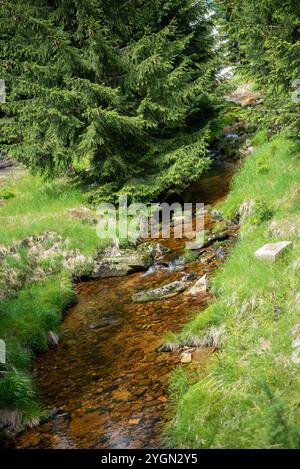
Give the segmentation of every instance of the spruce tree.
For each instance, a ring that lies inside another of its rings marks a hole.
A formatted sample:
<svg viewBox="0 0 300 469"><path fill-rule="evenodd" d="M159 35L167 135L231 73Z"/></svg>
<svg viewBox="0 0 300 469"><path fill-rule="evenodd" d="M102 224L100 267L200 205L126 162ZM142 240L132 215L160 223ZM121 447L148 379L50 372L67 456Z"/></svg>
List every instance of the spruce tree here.
<svg viewBox="0 0 300 469"><path fill-rule="evenodd" d="M8 91L8 102L1 107L6 116L2 121L3 137L11 154L19 158L35 171L50 175L61 174L72 165L76 168L85 167L80 176L92 184L95 199L115 200L119 193L126 193L136 200L153 200L162 192L179 192L192 181L196 180L209 165L208 149L210 134L207 122L214 110L213 98L215 63L213 55L212 27L205 0L131 0L125 1L107 0L15 1L0 2L1 29L0 76L6 80Z"/></svg>
<svg viewBox="0 0 300 469"><path fill-rule="evenodd" d="M247 78L254 80L259 87L264 90L266 98L265 103L268 112L259 119L265 123L284 125L299 135L300 123L299 102L300 92L300 2L296 0L252 0L246 2L242 0L218 0L221 9L225 20L225 31L229 39L229 46L232 61L238 65L241 73Z"/></svg>

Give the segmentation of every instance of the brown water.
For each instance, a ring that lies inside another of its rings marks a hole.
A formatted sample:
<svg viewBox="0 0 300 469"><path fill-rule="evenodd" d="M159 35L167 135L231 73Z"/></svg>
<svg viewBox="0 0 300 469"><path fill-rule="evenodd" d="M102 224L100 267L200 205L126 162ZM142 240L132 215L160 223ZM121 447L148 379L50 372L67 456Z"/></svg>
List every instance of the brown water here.
<svg viewBox="0 0 300 469"><path fill-rule="evenodd" d="M79 283L76 288L78 301L67 313L63 324L64 338L59 345L37 359L35 363L35 375L41 401L45 408L60 408L58 415L35 429L24 432L16 441L15 448L158 448L162 446L161 432L166 413L170 372L180 363L180 352L160 352L156 350L163 342L165 335L171 331L176 332L196 313L205 308L211 297L206 292L196 297L190 297L182 293L167 299L140 304L133 303L131 299L133 293L140 289L148 289L167 284L182 277L183 273L160 270L148 276L138 273L125 277L96 280ZM213 204L226 195L233 172L233 165L226 165L213 171L199 185L194 185L187 195L188 200ZM205 249L206 262L199 260L185 266L185 272L196 272L198 276L208 272L210 276L223 260L217 257L214 246ZM170 239L161 241L170 248L166 261L180 255L184 246L183 240ZM213 351L205 350L194 356L194 362L198 362L198 367L205 366L205 359ZM230 247L232 239L223 243L225 253ZM211 220L206 217L206 225L211 225Z"/></svg>

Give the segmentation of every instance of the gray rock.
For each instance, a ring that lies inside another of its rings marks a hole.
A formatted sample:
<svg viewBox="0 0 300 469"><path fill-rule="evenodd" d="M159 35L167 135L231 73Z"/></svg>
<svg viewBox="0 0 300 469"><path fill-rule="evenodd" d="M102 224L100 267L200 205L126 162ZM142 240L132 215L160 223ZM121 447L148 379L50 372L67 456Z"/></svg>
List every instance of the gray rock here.
<svg viewBox="0 0 300 469"><path fill-rule="evenodd" d="M300 334L300 325L299 323L297 324L292 328L291 332L293 336L296 336Z"/></svg>
<svg viewBox="0 0 300 469"><path fill-rule="evenodd" d="M293 263L293 268L296 270L300 270L300 258L296 259Z"/></svg>
<svg viewBox="0 0 300 469"><path fill-rule="evenodd" d="M49 346L57 346L59 343L60 339L58 335L58 334L53 331L49 331L48 336L48 342Z"/></svg>
<svg viewBox="0 0 300 469"><path fill-rule="evenodd" d="M25 429L26 425L23 418L20 410L4 409L0 409L0 432L8 437L13 436L19 433Z"/></svg>
<svg viewBox="0 0 300 469"><path fill-rule="evenodd" d="M187 290L185 294L190 296L194 296L207 291L208 281L208 277L206 274L200 278L189 290Z"/></svg>
<svg viewBox="0 0 300 469"><path fill-rule="evenodd" d="M187 281L183 279L182 280L176 281L161 287L154 289L135 293L132 297L133 301L137 303L141 303L145 302L154 301L170 297L176 294L184 291L190 285L190 281Z"/></svg>
<svg viewBox="0 0 300 469"><path fill-rule="evenodd" d="M286 250L290 247L292 247L292 242L290 241L281 241L283 242L273 243L267 244L265 245L255 252L255 256L259 259L264 260L271 262L275 262L277 259L281 258Z"/></svg>
<svg viewBox="0 0 300 469"><path fill-rule="evenodd" d="M96 265L92 273L91 278L98 278L115 277L124 276L130 273L146 270L150 267L151 263L151 257L146 254L140 254L136 252L129 253L123 253L119 256L103 257Z"/></svg>
<svg viewBox="0 0 300 469"><path fill-rule="evenodd" d="M296 309L299 310L300 310L300 292L297 292L295 296L294 304Z"/></svg>
<svg viewBox="0 0 300 469"><path fill-rule="evenodd" d="M300 348L296 348L298 349L294 350L291 356L291 359L293 363L298 365L299 363L300 365Z"/></svg>
<svg viewBox="0 0 300 469"><path fill-rule="evenodd" d="M251 201L244 201L239 208L239 209L236 215L237 215L237 218L243 223L251 216L253 215L254 211L254 207L255 203L254 200L249 200Z"/></svg>
<svg viewBox="0 0 300 469"><path fill-rule="evenodd" d="M147 254L154 258L160 256L170 251L169 250L168 248L159 243L149 242L145 242L140 244L137 247L137 252L141 254Z"/></svg>
<svg viewBox="0 0 300 469"><path fill-rule="evenodd" d="M198 250L204 247L204 243L200 241L201 242L196 241L194 242L187 242L186 244L186 248L190 250Z"/></svg>
<svg viewBox="0 0 300 469"><path fill-rule="evenodd" d="M290 217L284 220L274 220L270 223L269 227L269 231L271 235L285 239L287 238L300 236L300 218L293 216L295 217Z"/></svg>
<svg viewBox="0 0 300 469"><path fill-rule="evenodd" d="M197 276L198 275L194 272L192 272L185 274L182 278L182 280L185 282L189 282L195 280L195 279Z"/></svg>

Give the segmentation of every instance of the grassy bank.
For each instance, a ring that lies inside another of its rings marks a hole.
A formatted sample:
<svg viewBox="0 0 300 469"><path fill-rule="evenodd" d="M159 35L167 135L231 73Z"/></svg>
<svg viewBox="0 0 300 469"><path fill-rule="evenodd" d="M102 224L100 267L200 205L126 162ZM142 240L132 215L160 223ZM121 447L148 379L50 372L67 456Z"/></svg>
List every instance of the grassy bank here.
<svg viewBox="0 0 300 469"><path fill-rule="evenodd" d="M297 340L300 336L300 244L299 240L300 224L300 147L283 136L276 137L272 141L263 143L267 132L260 132L255 141L259 145L235 178L228 199L220 208L228 218L235 218L241 206L241 236L230 257L213 279L212 288L216 298L208 307L185 326L178 340L189 343L199 344L208 342L211 336L219 337L220 348L209 360L205 367L194 365L184 369L180 367L173 376L171 393L174 410L174 418L167 430L168 444L174 447L205 448L298 448L300 443L300 355ZM293 240L293 247L282 259L273 264L256 259L254 252L264 244L282 240Z"/></svg>
<svg viewBox="0 0 300 469"><path fill-rule="evenodd" d="M53 232L61 236L61 243L68 239L67 248L69 252L77 252L87 257L100 247L101 240L97 237L95 227L69 215L68 209L77 208L86 204L84 195L65 180L59 180L49 183L43 182L40 178L24 174L17 178L10 178L0 187L0 197L5 198L0 208L0 244L1 248L0 285L5 298L0 301L0 338L5 340L7 349L6 365L0 365L0 409L17 410L26 422L42 414L38 404L33 381L31 377L32 358L35 353L44 352L48 347L48 331L59 331L62 312L74 299L72 282L74 273L64 268L64 260L59 251L53 252L53 256L42 259L38 265L34 264L35 271L45 273L37 279L31 278L33 260L30 251L30 245L23 246L19 242L29 237L41 235L46 232ZM8 275L13 278L9 280L20 286L13 295L7 295ZM16 246L15 251L6 253L11 246Z"/></svg>

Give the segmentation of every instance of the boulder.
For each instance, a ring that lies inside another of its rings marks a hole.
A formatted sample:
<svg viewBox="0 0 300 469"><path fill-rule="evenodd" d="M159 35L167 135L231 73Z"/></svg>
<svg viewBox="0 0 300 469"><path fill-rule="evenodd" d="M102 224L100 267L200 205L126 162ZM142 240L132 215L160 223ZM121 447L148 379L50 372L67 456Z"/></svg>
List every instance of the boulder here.
<svg viewBox="0 0 300 469"><path fill-rule="evenodd" d="M261 260L265 260L269 262L274 262L278 259L282 257L284 253L288 248L292 246L292 242L290 241L281 241L283 242L274 243L270 243L263 246L255 252L255 256L259 259Z"/></svg>
<svg viewBox="0 0 300 469"><path fill-rule="evenodd" d="M137 252L133 251L134 252L122 253L118 256L104 256L96 265L92 273L91 278L96 278L117 277L124 276L130 273L147 270L150 267L152 259L148 254L141 254Z"/></svg>
<svg viewBox="0 0 300 469"><path fill-rule="evenodd" d="M164 253L168 252L169 249L158 243L148 242L144 242L135 249L120 250L116 253L112 252L111 247L103 253L101 258L96 263L91 278L100 278L124 276L134 272L145 271L152 265L153 260L162 257Z"/></svg>

